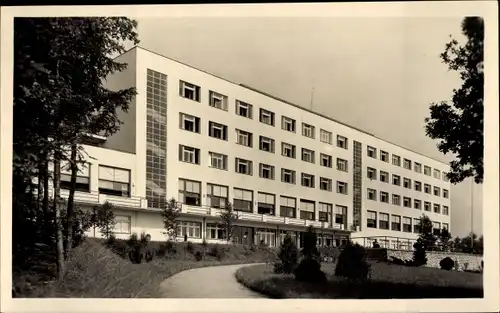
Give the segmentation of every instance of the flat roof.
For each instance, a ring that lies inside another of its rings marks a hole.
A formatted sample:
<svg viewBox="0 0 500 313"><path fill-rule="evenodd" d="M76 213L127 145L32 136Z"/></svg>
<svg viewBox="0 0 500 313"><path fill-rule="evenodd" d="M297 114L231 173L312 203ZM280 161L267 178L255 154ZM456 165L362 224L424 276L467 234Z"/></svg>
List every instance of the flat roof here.
<svg viewBox="0 0 500 313"><path fill-rule="evenodd" d="M377 136L369 132L348 124L335 119L329 116L311 110L299 105L270 94L245 84L235 82L206 71L195 67L186 63L180 61L145 48L137 45L122 53L121 55L125 54L134 49L139 48L148 52L170 60L191 68L230 83L250 90L284 103L290 105L299 109L321 117L353 129L382 141L425 157L445 165L449 166L449 164L438 159L408 148L390 141ZM119 57L118 55L115 59Z"/></svg>

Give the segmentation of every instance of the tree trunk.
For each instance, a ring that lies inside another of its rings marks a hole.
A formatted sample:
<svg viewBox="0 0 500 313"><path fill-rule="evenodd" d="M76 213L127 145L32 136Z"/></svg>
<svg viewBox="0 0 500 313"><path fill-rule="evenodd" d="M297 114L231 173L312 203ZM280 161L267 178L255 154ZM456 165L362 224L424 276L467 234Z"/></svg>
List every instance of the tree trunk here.
<svg viewBox="0 0 500 313"><path fill-rule="evenodd" d="M56 152L54 159L54 179L53 179L54 197L55 223L56 229L56 236L57 258L58 279L62 279L64 275L65 269L64 250L63 233L63 229L61 217L63 202L62 198L60 196L60 155Z"/></svg>
<svg viewBox="0 0 500 313"><path fill-rule="evenodd" d="M67 221L66 244L65 259L69 258L71 251L73 239L72 235L73 235L74 206L74 197L76 185L77 171L78 170L76 162L77 162L77 147L74 142L71 147L71 154L70 158L71 158L70 162L71 166L71 176L69 196L67 206Z"/></svg>

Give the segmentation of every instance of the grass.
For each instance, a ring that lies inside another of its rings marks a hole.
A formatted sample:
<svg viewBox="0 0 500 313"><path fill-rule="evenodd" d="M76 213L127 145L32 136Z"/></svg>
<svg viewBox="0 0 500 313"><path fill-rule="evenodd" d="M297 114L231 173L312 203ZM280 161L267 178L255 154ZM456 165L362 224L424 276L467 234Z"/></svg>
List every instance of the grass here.
<svg viewBox="0 0 500 313"><path fill-rule="evenodd" d="M377 299L400 298L404 299L417 298L478 298L483 297L482 274L451 271L446 271L434 268L401 266L385 263L372 263L372 279L366 283L358 283L339 278L334 276L334 263L325 263L321 266L328 279L327 284L313 285L296 281L292 275L274 274L272 266L264 265L249 266L238 270L235 275L237 280L248 288L266 295L272 298L326 298Z"/></svg>
<svg viewBox="0 0 500 313"><path fill-rule="evenodd" d="M149 263L134 264L125 257L119 255L105 245L103 241L89 238L81 245L73 250L72 257L67 264L66 276L60 281L41 279L34 272L18 273L12 278L17 290L16 297L84 298L152 298L159 297L159 285L165 279L184 270L209 266L211 266L265 262L269 255L265 250L259 249L252 251L237 246L221 245L222 256L220 260L209 254L214 245L193 245L194 252L188 252L185 243L176 244L177 254L169 253L162 257L156 257ZM205 252L202 260L196 262L193 253L197 251ZM161 243L151 243L151 248L157 250Z"/></svg>

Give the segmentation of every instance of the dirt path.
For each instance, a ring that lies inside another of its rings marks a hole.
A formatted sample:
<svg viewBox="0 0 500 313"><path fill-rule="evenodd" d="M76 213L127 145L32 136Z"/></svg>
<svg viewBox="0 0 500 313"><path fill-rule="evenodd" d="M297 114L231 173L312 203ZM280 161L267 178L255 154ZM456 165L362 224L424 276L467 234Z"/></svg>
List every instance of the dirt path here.
<svg viewBox="0 0 500 313"><path fill-rule="evenodd" d="M239 284L234 276L237 269L254 264L217 266L201 268L184 271L169 278L162 282L160 286L160 291L163 298L265 298L265 296L254 292Z"/></svg>

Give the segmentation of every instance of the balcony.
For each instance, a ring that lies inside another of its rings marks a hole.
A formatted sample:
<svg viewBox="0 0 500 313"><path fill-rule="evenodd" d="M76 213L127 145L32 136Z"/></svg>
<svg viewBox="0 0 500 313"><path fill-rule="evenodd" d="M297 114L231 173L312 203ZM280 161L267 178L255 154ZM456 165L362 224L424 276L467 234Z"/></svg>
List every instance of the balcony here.
<svg viewBox="0 0 500 313"><path fill-rule="evenodd" d="M75 203L87 204L92 205L103 204L107 201L112 204L118 207L136 209L147 209L147 201L145 198L133 196L131 197L126 197L103 194L96 191L92 192L87 192L75 191L74 198ZM60 194L63 199L69 199L69 190L61 189ZM49 194L53 197L53 189L52 186L49 190Z"/></svg>

